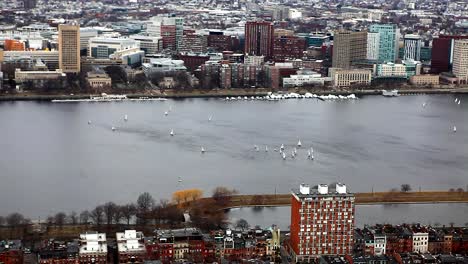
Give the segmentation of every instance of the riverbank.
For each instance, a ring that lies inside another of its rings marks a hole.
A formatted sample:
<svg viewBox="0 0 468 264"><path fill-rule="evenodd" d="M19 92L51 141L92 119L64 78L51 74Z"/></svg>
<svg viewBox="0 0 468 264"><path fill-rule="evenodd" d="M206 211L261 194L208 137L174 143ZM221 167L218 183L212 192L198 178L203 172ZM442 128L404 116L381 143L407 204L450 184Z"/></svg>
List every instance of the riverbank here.
<svg viewBox="0 0 468 264"><path fill-rule="evenodd" d="M183 92L179 91L174 91L168 90L161 94L159 91L153 91L130 93L126 93L128 98L142 98L140 97L157 98L179 99L188 98L217 98L245 96L265 96L270 92L278 92L263 88L256 89L222 89L206 91L204 90L196 90ZM83 99L89 99L91 94L40 94L28 92L22 92L24 93L10 94L6 94L0 95L0 101L42 101L61 100L66 99L70 100ZM292 92L302 94L304 94L308 92L319 95L341 95L346 96L352 94L359 96L376 95L381 95L381 90L319 90L289 89L291 90L281 92ZM468 87L466 88L448 88L426 89L399 89L399 93L402 95L429 94L468 94ZM116 95L121 93L112 93Z"/></svg>

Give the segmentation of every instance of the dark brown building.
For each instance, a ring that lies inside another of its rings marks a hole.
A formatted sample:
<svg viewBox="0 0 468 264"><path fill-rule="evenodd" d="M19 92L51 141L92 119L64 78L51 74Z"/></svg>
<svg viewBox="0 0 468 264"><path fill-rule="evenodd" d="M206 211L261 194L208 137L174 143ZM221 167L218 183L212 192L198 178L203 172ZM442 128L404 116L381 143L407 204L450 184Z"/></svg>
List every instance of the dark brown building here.
<svg viewBox="0 0 468 264"><path fill-rule="evenodd" d="M305 39L300 37L294 36L283 36L274 38L273 47L273 60L283 62L288 59L298 59L303 57L303 52L305 48L306 44Z"/></svg>
<svg viewBox="0 0 468 264"><path fill-rule="evenodd" d="M245 53L249 55L254 55L265 56L266 59L271 59L273 54L273 42L274 30L272 22L263 22L251 21L246 23L245 28Z"/></svg>

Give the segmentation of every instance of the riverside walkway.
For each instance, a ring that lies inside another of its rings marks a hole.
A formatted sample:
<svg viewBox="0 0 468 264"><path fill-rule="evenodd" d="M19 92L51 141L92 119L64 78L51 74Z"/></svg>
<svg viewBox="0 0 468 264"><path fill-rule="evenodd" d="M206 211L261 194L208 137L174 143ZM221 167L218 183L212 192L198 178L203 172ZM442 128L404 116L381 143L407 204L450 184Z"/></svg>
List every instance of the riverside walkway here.
<svg viewBox="0 0 468 264"><path fill-rule="evenodd" d="M363 193L355 193L355 203L359 205L398 204L418 204L451 203L468 203L468 192L428 191L421 192L385 192ZM225 197L222 209L227 209L241 207L283 206L289 206L291 203L291 194L260 194L256 195L237 195ZM203 198L200 200L209 200L214 198Z"/></svg>

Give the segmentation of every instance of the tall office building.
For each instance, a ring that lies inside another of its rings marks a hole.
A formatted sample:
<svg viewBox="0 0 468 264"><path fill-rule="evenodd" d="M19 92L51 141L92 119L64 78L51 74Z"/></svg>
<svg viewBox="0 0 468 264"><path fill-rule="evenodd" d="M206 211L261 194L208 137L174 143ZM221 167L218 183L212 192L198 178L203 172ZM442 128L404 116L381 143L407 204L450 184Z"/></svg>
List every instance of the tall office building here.
<svg viewBox="0 0 468 264"><path fill-rule="evenodd" d="M333 49L332 64L334 68L341 68L346 69L350 68L353 61L357 61L366 59L367 55L367 32L363 31L359 32L343 31L339 31L334 33Z"/></svg>
<svg viewBox="0 0 468 264"><path fill-rule="evenodd" d="M453 58L453 69L452 71L454 75L458 78L461 83L468 83L468 39L464 39L466 40L456 40L454 41Z"/></svg>
<svg viewBox="0 0 468 264"><path fill-rule="evenodd" d="M398 43L400 34L399 29L396 25L390 24L374 24L369 27L369 32L379 33L379 45L378 60L382 62L395 62L398 56Z"/></svg>
<svg viewBox="0 0 468 264"><path fill-rule="evenodd" d="M264 56L268 59L272 57L273 49L273 41L274 33L273 24L269 22L250 21L246 23L245 28L245 53L248 55Z"/></svg>
<svg viewBox="0 0 468 264"><path fill-rule="evenodd" d="M59 50L59 68L65 73L80 73L80 29L79 25L75 24L63 24L59 26L58 40Z"/></svg>
<svg viewBox="0 0 468 264"><path fill-rule="evenodd" d="M377 61L379 58L379 52L380 38L380 34L377 32L368 32L367 45L367 59L369 60L373 60Z"/></svg>
<svg viewBox="0 0 468 264"><path fill-rule="evenodd" d="M299 189L292 192L291 216L290 231L290 242L291 254L295 258L295 262L307 262L323 255L345 255L352 254L353 246L354 222L354 214L355 210L354 205L355 195L347 192L346 185L339 183L330 186L325 184L321 184L312 188L305 184L301 184Z"/></svg>
<svg viewBox="0 0 468 264"><path fill-rule="evenodd" d="M434 38L432 43L431 66L431 72L437 74L444 72L450 72L453 59L453 51L454 41L458 39L468 39L468 35L466 36L452 35L441 35L437 38Z"/></svg>
<svg viewBox="0 0 468 264"><path fill-rule="evenodd" d="M170 16L156 16L151 18L150 22L147 26L147 32L149 36L156 37L162 37L165 43L166 43L164 48L175 50L179 49L182 43L183 31L184 18L180 17ZM173 43L168 41L168 39L173 39Z"/></svg>
<svg viewBox="0 0 468 264"><path fill-rule="evenodd" d="M403 59L406 60L411 60L420 61L420 55L421 51L422 43L421 37L418 35L409 34L404 36L404 54Z"/></svg>

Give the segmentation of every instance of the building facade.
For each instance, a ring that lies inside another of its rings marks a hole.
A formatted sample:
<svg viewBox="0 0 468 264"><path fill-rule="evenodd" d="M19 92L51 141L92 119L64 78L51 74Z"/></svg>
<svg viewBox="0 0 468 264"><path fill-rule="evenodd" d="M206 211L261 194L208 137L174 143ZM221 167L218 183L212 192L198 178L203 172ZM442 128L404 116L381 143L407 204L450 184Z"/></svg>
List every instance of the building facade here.
<svg viewBox="0 0 468 264"><path fill-rule="evenodd" d="M458 78L460 83L468 83L468 39L464 39L466 40L456 40L454 41L453 56L453 74Z"/></svg>
<svg viewBox="0 0 468 264"><path fill-rule="evenodd" d="M273 47L273 59L276 61L284 61L288 59L298 59L302 58L306 43L304 38L299 37L295 36L283 36L274 38Z"/></svg>
<svg viewBox="0 0 468 264"><path fill-rule="evenodd" d="M79 263L86 263L107 264L107 256L108 250L107 245L106 234L102 233L92 232L88 232L84 234L80 234Z"/></svg>
<svg viewBox="0 0 468 264"><path fill-rule="evenodd" d="M355 85L369 85L371 82L372 78L372 74L370 70L359 69L349 70L343 69L339 69L334 71L332 75L333 81L333 85L336 87L349 87Z"/></svg>
<svg viewBox="0 0 468 264"><path fill-rule="evenodd" d="M310 261L323 255L346 255L351 254L353 247L354 221L354 195L348 192L345 185L339 183L334 186L329 186L325 184L321 184L312 188L305 184L301 184L299 190L292 192L291 217L291 238L290 240L291 252L296 262L301 261Z"/></svg>
<svg viewBox="0 0 468 264"><path fill-rule="evenodd" d="M125 230L124 232L120 232L116 233L117 246L118 252L118 263L143 263L146 259L146 249L143 240L143 232L138 232L134 230Z"/></svg>
<svg viewBox="0 0 468 264"><path fill-rule="evenodd" d="M378 60L382 62L395 62L398 56L398 44L400 32L398 26L393 24L373 24L369 27L369 31L374 33L378 33L379 37L379 43Z"/></svg>
<svg viewBox="0 0 468 264"><path fill-rule="evenodd" d="M380 37L380 33L376 32L368 32L367 47L367 59L370 60L375 60L375 61L379 60L379 55Z"/></svg>
<svg viewBox="0 0 468 264"><path fill-rule="evenodd" d="M80 73L80 29L79 25L63 25L59 25L58 39L59 51L59 68L65 73Z"/></svg>
<svg viewBox="0 0 468 264"><path fill-rule="evenodd" d="M453 51L454 41L460 39L468 39L468 36L454 35L441 35L437 38L433 39L431 54L431 73L438 74L444 72L448 72L452 69L453 55Z"/></svg>
<svg viewBox="0 0 468 264"><path fill-rule="evenodd" d="M346 69L350 68L353 61L357 61L366 59L367 55L367 32L338 31L339 32L335 32L333 46L333 50L332 63L333 67Z"/></svg>
<svg viewBox="0 0 468 264"><path fill-rule="evenodd" d="M272 23L268 22L248 21L245 26L245 54L250 55L264 56L268 59L272 58L273 52L273 43L274 31Z"/></svg>
<svg viewBox="0 0 468 264"><path fill-rule="evenodd" d="M403 59L406 60L411 60L420 61L421 57L421 53L422 43L421 37L418 35L408 34L410 35L405 35L404 40L404 52Z"/></svg>
<svg viewBox="0 0 468 264"><path fill-rule="evenodd" d="M89 40L88 56L93 58L104 59L108 58L114 53L126 50L137 49L139 50L140 46L138 41L132 39L122 38L112 38L97 37L91 38Z"/></svg>
<svg viewBox="0 0 468 264"><path fill-rule="evenodd" d="M440 76L438 75L428 74L424 74L422 75L415 75L410 77L410 83L414 85L439 85L440 81L439 82Z"/></svg>

